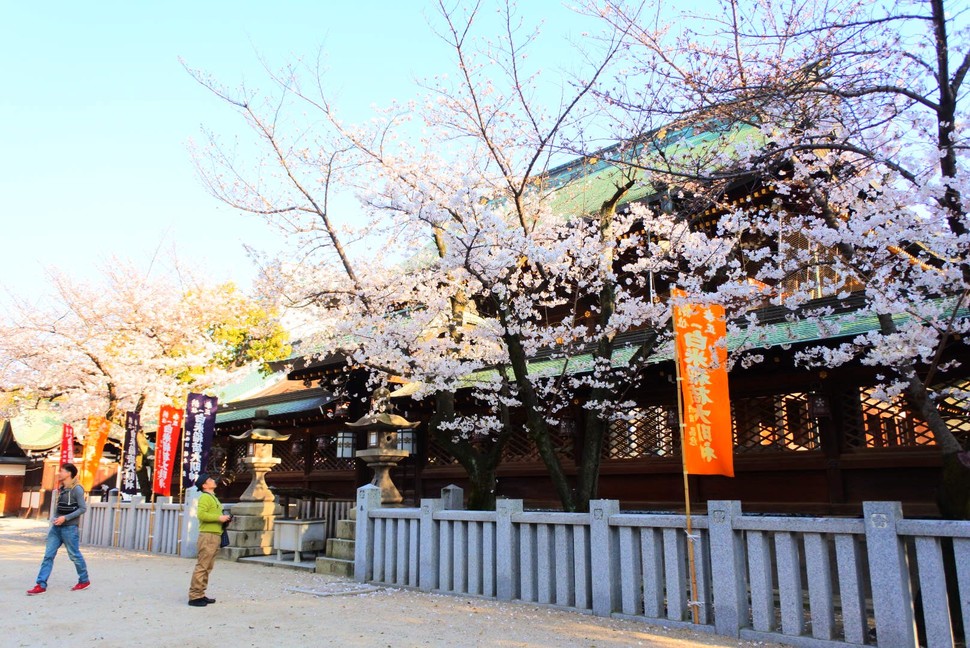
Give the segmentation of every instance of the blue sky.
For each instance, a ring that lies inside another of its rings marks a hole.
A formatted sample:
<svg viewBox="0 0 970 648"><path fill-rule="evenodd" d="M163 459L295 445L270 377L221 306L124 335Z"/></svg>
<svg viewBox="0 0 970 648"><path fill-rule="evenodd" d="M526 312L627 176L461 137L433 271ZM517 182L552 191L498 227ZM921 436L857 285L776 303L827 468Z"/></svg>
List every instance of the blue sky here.
<svg viewBox="0 0 970 648"><path fill-rule="evenodd" d="M193 67L203 69L228 86L266 84L259 57L277 67L300 56L315 57L321 47L328 53L330 82L339 90L341 112L352 120L365 117L368 106L413 95L412 79L440 72L446 51L427 26L434 9L428 0L340 3L323 0L263 2L125 2L101 0L87 3L3 3L0 42L4 73L0 102L0 232L0 288L27 298L45 291L45 266L55 266L87 278L114 254L143 264L159 250L168 255L174 244L182 261L206 270L214 280L234 279L245 287L254 274L241 245L248 241L272 253L282 245L276 233L259 218L234 212L206 194L195 174L186 144L205 125L230 134L246 129L237 115L199 85L181 67L179 56ZM583 27L580 20L554 0L522 2L527 20L548 19L547 31L576 36ZM551 51L550 60L563 61L562 51Z"/></svg>
<svg viewBox="0 0 970 648"><path fill-rule="evenodd" d="M302 54L313 56L321 45L334 52L333 64L342 81L355 79L351 92L366 88L375 101L383 101L389 74L407 76L411 62L417 70L424 57L406 61L391 55L407 29L412 35L426 24L419 12L389 1L365 18L360 10L328 2L182 2L166 3L100 2L88 3L5 3L0 31L0 48L5 70L0 105L0 183L3 253L0 257L0 286L26 297L44 289L44 268L51 264L85 277L113 254L137 260L149 259L161 245L166 254L174 242L182 260L206 267L213 277L248 282L253 272L241 248L244 240L272 248L276 243L274 232L259 219L234 213L207 195L196 177L186 146L189 137L197 137L201 125L242 129L242 122L182 70L179 57L232 85L263 82L257 52L278 64Z"/></svg>

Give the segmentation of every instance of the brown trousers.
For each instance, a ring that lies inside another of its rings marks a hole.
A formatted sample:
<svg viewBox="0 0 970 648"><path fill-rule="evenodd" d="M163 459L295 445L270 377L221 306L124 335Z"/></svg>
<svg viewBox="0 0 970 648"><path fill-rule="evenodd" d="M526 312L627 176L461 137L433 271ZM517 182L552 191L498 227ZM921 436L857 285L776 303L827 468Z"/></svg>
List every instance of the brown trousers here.
<svg viewBox="0 0 970 648"><path fill-rule="evenodd" d="M191 600L205 597L206 590L209 576L213 568L215 559L220 549L221 534L205 533L198 534L197 555L197 562L191 580L188 597Z"/></svg>

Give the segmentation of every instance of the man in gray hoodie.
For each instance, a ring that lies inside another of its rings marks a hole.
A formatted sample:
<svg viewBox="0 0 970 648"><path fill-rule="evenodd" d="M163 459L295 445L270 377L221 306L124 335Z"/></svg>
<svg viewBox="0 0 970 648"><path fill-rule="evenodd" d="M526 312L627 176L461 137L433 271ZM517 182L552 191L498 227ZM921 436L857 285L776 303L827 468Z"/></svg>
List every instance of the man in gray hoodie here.
<svg viewBox="0 0 970 648"><path fill-rule="evenodd" d="M70 589L74 591L86 589L90 583L85 561L79 550L79 519L87 510L83 487L75 481L78 470L72 463L65 463L59 468L58 477L60 485L52 502L51 513L52 524L47 537L45 553L35 585L32 589L27 591L28 595L43 594L47 588L47 581L51 571L56 554L62 544L66 547L69 557L75 565L79 581Z"/></svg>

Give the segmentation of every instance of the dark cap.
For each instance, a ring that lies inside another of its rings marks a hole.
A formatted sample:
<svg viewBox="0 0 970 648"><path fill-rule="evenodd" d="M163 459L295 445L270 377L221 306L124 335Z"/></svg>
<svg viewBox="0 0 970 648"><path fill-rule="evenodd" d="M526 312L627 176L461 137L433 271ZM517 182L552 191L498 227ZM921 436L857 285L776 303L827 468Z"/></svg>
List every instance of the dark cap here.
<svg viewBox="0 0 970 648"><path fill-rule="evenodd" d="M206 472L201 472L195 482L196 487L201 490L202 486L203 486L207 479L211 478L218 482L219 476L215 474L211 474Z"/></svg>

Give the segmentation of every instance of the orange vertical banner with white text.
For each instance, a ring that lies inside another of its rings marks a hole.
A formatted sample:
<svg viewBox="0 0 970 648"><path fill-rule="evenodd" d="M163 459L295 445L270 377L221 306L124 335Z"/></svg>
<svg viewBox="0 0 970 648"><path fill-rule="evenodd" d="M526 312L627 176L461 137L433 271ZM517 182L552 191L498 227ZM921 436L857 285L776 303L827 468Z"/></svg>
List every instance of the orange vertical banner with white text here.
<svg viewBox="0 0 970 648"><path fill-rule="evenodd" d="M721 305L709 305L684 304L673 308L676 355L680 377L683 405L682 411L684 464L686 473L693 474L734 476L732 423L728 387L725 313ZM681 299L687 295L676 289L670 294Z"/></svg>
<svg viewBox="0 0 970 648"><path fill-rule="evenodd" d="M106 440L108 436L110 423L103 417L92 416L87 418L87 432L84 440L80 482L85 492L89 492L94 484Z"/></svg>

